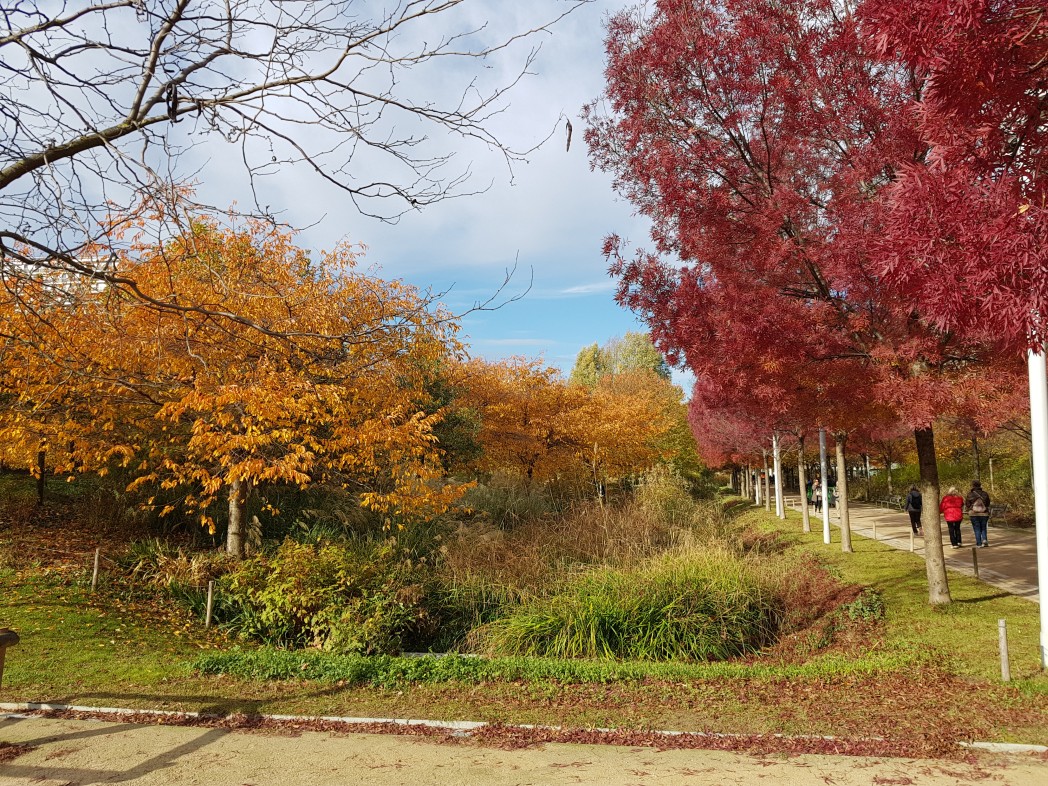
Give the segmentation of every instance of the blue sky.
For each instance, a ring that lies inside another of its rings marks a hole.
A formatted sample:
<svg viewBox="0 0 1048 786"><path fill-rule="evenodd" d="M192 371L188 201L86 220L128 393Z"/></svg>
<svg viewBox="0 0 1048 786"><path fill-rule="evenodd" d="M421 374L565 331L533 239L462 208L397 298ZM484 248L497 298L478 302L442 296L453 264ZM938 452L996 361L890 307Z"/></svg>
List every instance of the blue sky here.
<svg viewBox="0 0 1048 786"><path fill-rule="evenodd" d="M531 146L556 127L552 139L509 172L502 158L485 149L456 149L458 167L469 166L475 186L492 185L484 194L437 203L390 226L358 215L339 193L329 193L305 172L299 182L283 186L293 223L312 226L302 236L308 245L326 249L344 236L367 245L366 262L384 277L403 278L420 287L449 292L445 302L458 313L493 295L515 264L516 271L502 298L520 297L496 310L467 314L462 323L472 354L492 359L516 355L538 356L567 371L582 346L644 328L635 316L614 304L614 286L601 253L602 239L612 231L642 244L647 236L647 222L633 215L632 207L615 196L608 176L590 171L579 110L602 92L604 20L608 12L624 7L622 0L595 0L559 23L551 35L541 37L541 49L528 78L511 91L506 109L492 124L499 137L520 149ZM493 37L527 24L520 4L501 1L476 5L470 13L488 13L488 29ZM493 80L510 76L526 50L517 50L489 68ZM571 120L574 130L570 151L565 149L564 116ZM441 74L419 74L439 94ZM546 1L546 14L558 4Z"/></svg>
<svg viewBox="0 0 1048 786"><path fill-rule="evenodd" d="M485 193L440 202L406 215L394 226L360 215L342 193L298 167L270 181L266 200L283 207L283 218L305 229L299 239L315 249L329 248L344 238L367 245L365 264L385 278L402 278L421 288L448 293L444 302L458 314L495 295L511 268L516 271L499 298L507 303L497 310L468 313L463 319L463 333L473 355L493 359L517 355L537 357L568 372L582 346L645 328L635 316L614 304L614 285L601 252L603 238L611 232L643 245L648 235L647 222L633 215L632 207L614 195L609 176L590 170L579 111L602 92L604 18L626 6L625 0L592 0L556 25L553 31L483 62L455 61L413 69L398 88L445 105L462 93L462 85L479 78L479 89L511 82L534 42L542 46L526 77L509 94L504 109L486 125L514 149L529 149L553 131L548 142L510 170L498 152L451 136L429 140L436 154L454 152L453 171L470 170L472 187ZM423 34L435 36L457 29L482 29L478 37L498 41L557 15L570 0L489 0L467 3L435 17ZM231 183L236 160L218 154L206 166L208 190L221 203L216 184ZM570 151L565 149L565 117L575 127ZM363 159L364 177L377 176Z"/></svg>

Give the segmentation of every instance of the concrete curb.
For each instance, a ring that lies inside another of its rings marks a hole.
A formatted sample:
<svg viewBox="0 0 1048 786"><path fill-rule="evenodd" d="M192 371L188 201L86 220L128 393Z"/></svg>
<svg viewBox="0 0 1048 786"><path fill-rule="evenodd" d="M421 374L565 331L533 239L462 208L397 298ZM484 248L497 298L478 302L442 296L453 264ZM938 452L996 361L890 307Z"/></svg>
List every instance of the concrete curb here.
<svg viewBox="0 0 1048 786"><path fill-rule="evenodd" d="M18 713L49 712L78 712L87 714L129 716L144 715L162 718L212 718L217 716L191 711L179 711L98 707L32 702L0 703L0 711L4 717L19 718L34 717ZM425 719L409 719L332 716L304 716L277 714L258 715L262 719L280 722L302 722L319 721L355 725L420 726L464 733L490 726L488 722L470 721L441 721ZM1048 746L1010 743L966 742L958 742L960 747L995 753L1048 753ZM672 730L650 730L652 734L673 737L717 738L721 739L748 736L723 733L695 732ZM505 729L564 731L565 727L527 724L504 724ZM834 736L773 734L768 736L779 739L834 741ZM591 731L602 733L613 733L621 730L612 728L596 728ZM873 741L881 738L868 738Z"/></svg>

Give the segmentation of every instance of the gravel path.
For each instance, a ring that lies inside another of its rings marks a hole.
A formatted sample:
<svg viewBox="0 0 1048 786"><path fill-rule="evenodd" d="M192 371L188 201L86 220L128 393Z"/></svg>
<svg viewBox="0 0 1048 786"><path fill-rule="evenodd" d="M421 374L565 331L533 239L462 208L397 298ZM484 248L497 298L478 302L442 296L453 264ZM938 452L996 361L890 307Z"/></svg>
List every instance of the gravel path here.
<svg viewBox="0 0 1048 786"><path fill-rule="evenodd" d="M345 784L433 786L481 784L488 786L587 784L611 786L642 784L707 784L832 786L932 786L989 782L999 786L1040 786L1048 782L1048 762L1043 755L983 755L948 761L811 755L792 756L757 756L721 751L673 750L605 745L551 744L508 750L457 737L434 738L304 731L296 733L122 723L102 720L9 716L0 717L0 741L28 748L0 747L0 785L69 786L103 783L230 786Z"/></svg>

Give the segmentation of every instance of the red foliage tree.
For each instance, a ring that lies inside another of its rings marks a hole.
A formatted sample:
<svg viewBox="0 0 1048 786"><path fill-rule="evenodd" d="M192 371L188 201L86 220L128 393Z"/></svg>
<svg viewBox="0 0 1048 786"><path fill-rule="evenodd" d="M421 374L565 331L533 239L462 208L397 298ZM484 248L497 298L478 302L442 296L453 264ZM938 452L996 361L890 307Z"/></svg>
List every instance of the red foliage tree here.
<svg viewBox="0 0 1048 786"><path fill-rule="evenodd" d="M921 154L906 161L887 195L890 208L880 266L887 280L921 301L922 312L945 328L977 337L992 335L1019 350L1043 340L1048 303L1048 15L1043 3L1026 0L916 0L904 4L889 0L868 0L863 5L864 32L886 62L900 59L922 77L924 88L910 105L925 147Z"/></svg>
<svg viewBox="0 0 1048 786"><path fill-rule="evenodd" d="M735 407L763 407L772 420L806 417L845 433L859 421L885 412L915 427L927 498L939 497L931 421L955 405L955 371L985 358L985 348L927 326L913 299L888 292L872 270L869 252L883 229L876 196L895 176L894 162L913 158L923 150L909 106L918 87L914 73L865 57L857 21L830 0L664 2L645 18L639 11L620 14L609 22L606 115L596 103L589 108L587 138L594 165L615 174L617 188L653 221L656 252L626 258L618 238L607 241L621 302L645 315L660 349L691 367L707 389L718 386ZM929 517L929 596L932 603L949 602L937 517ZM665 258L677 257L684 266L670 267Z"/></svg>

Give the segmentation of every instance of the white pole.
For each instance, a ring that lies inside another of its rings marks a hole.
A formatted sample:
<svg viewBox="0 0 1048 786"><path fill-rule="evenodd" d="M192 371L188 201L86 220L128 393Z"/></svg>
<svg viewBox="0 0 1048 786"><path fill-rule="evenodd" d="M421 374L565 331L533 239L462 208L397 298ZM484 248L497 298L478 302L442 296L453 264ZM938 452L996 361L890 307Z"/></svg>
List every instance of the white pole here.
<svg viewBox="0 0 1048 786"><path fill-rule="evenodd" d="M1028 367L1030 391L1033 484L1035 509L1035 534L1037 561L1040 620L1040 660L1042 669L1048 669L1048 375L1044 351L1038 353L1028 352Z"/></svg>
<svg viewBox="0 0 1048 786"><path fill-rule="evenodd" d="M824 544L831 544L831 539L829 517L828 478L828 471L825 428L820 428L819 433L820 467L821 499Z"/></svg>
<svg viewBox="0 0 1048 786"><path fill-rule="evenodd" d="M1010 682L1010 669L1007 638L1006 619L999 619L999 648L1001 664L1002 682Z"/></svg>
<svg viewBox="0 0 1048 786"><path fill-rule="evenodd" d="M783 490L781 454L779 439L777 433L773 435L773 459L775 479L775 494L776 514L779 519L786 519L785 511Z"/></svg>
<svg viewBox="0 0 1048 786"><path fill-rule="evenodd" d="M990 490L991 494L995 493L994 487L993 468L993 459L989 457L988 461L989 469L989 478Z"/></svg>
<svg viewBox="0 0 1048 786"><path fill-rule="evenodd" d="M764 486L762 493L765 510L771 511L771 499L770 470L768 460L768 453L766 449L762 449L763 458Z"/></svg>

